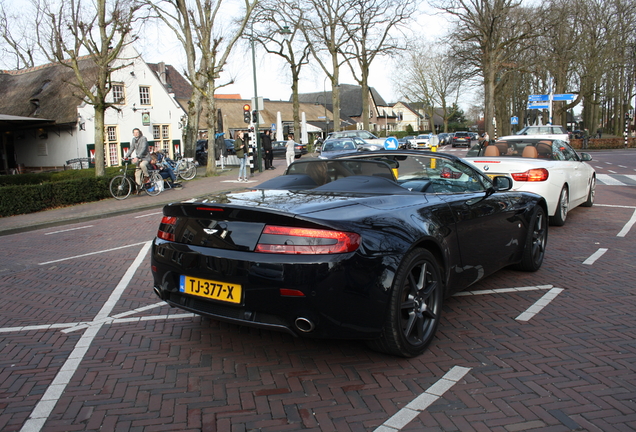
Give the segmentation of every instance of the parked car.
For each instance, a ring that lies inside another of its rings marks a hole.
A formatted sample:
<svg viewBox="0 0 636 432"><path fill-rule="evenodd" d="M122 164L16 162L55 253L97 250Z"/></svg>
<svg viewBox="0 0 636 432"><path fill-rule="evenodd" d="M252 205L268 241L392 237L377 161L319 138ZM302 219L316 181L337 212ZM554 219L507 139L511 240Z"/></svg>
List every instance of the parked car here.
<svg viewBox="0 0 636 432"><path fill-rule="evenodd" d="M422 135L418 135L415 139L411 140L411 148L414 149L428 149L430 148L429 139L430 139L429 134L420 134Z"/></svg>
<svg viewBox="0 0 636 432"><path fill-rule="evenodd" d="M208 140L198 140L196 144L195 155L195 161L203 166L207 165L208 153ZM224 139L225 151L222 156L232 155L235 154L234 145L234 139ZM215 155L218 161L221 155L221 154L217 151Z"/></svg>
<svg viewBox="0 0 636 432"><path fill-rule="evenodd" d="M339 131L333 132L328 135L328 139L343 138L350 138L355 137L363 139L366 143L371 144L375 144L383 147L385 138L379 138L370 132L363 130L345 130L343 131Z"/></svg>
<svg viewBox="0 0 636 432"><path fill-rule="evenodd" d="M319 158L330 158L336 155L344 153L349 153L358 151L358 146L356 145L355 138L339 138L337 139L328 139L324 142L322 146L318 151L320 154Z"/></svg>
<svg viewBox="0 0 636 432"><path fill-rule="evenodd" d="M470 147L471 141L472 141L472 137L469 132L455 132L451 141L452 147L463 146Z"/></svg>
<svg viewBox="0 0 636 432"><path fill-rule="evenodd" d="M546 201L538 194L509 191L512 183L508 176L491 179L459 158L447 154L397 150L375 152L356 152L327 160L307 159L292 163L283 174L258 185L251 191L202 197L195 202L172 203L166 207L152 246L151 265L155 293L171 306L234 324L281 331L292 335L321 338L365 339L373 349L399 356L410 357L420 355L433 340L441 317L443 299L509 265L525 271L536 271L542 266L547 240Z"/></svg>
<svg viewBox="0 0 636 432"><path fill-rule="evenodd" d="M564 225L569 211L579 205L589 207L593 205L595 196L596 177L594 168L587 163L593 158L587 153L578 153L567 143L563 140L546 138L545 135L514 136L505 136L485 147L474 146L468 153L466 159L489 176L508 175L513 181L512 190L533 192L543 196L546 200L551 224L559 226Z"/></svg>
<svg viewBox="0 0 636 432"><path fill-rule="evenodd" d="M286 159L286 145L287 141L273 141L272 144L273 157L279 159ZM305 144L295 143L295 158L297 159L304 155L308 153L307 147Z"/></svg>
<svg viewBox="0 0 636 432"><path fill-rule="evenodd" d="M471 135L471 140L475 141L479 139L479 134L475 132L469 132L470 137Z"/></svg>
<svg viewBox="0 0 636 432"><path fill-rule="evenodd" d="M404 145L399 148L405 149L409 149L412 148L412 142L415 138L415 136L404 136L406 137L402 138L403 141L398 140L398 142L402 145Z"/></svg>
<svg viewBox="0 0 636 432"><path fill-rule="evenodd" d="M541 135L546 138L553 139L559 139L564 141L569 142L570 136L566 129L562 126L554 125L540 125L536 126L527 126L520 130L516 135Z"/></svg>
<svg viewBox="0 0 636 432"><path fill-rule="evenodd" d="M439 142L439 146L442 146L447 145L451 143L450 141L452 137L452 134L450 133L439 133L438 136Z"/></svg>

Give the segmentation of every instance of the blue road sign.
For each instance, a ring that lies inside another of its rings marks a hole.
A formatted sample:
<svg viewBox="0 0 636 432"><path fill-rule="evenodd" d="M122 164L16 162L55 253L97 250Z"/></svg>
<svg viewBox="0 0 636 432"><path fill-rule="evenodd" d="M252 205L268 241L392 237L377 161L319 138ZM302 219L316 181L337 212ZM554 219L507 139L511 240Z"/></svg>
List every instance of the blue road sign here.
<svg viewBox="0 0 636 432"><path fill-rule="evenodd" d="M528 101L531 102L538 102L547 101L549 100L549 96L547 95L529 95L528 97Z"/></svg>
<svg viewBox="0 0 636 432"><path fill-rule="evenodd" d="M549 104L544 103L540 102L528 102L527 107L527 109L549 109Z"/></svg>
<svg viewBox="0 0 636 432"><path fill-rule="evenodd" d="M574 94L554 94L553 96L553 100L556 101L573 101L576 97L576 95Z"/></svg>
<svg viewBox="0 0 636 432"><path fill-rule="evenodd" d="M396 138L392 136L391 137L387 137L384 142L384 146L385 150L397 150L399 146L397 138Z"/></svg>
<svg viewBox="0 0 636 432"><path fill-rule="evenodd" d="M517 116L512 116L510 120L510 123L514 125L517 125L519 122L519 120Z"/></svg>
<svg viewBox="0 0 636 432"><path fill-rule="evenodd" d="M272 123L271 126L271 130L272 132L276 132L276 123Z"/></svg>

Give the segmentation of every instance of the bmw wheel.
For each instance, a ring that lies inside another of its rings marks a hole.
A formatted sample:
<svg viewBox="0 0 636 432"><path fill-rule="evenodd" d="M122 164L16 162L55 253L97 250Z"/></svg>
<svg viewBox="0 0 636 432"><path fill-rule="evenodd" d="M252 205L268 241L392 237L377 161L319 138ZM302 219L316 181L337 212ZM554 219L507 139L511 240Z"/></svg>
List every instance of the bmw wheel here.
<svg viewBox="0 0 636 432"><path fill-rule="evenodd" d="M596 178L593 176L590 182L590 186L587 200L580 206L587 207L592 207L594 203L595 197Z"/></svg>
<svg viewBox="0 0 636 432"><path fill-rule="evenodd" d="M441 273L437 261L429 251L424 249L415 249L405 256L395 276L390 299L390 303L385 324L380 338L369 342L369 346L373 349L395 355L406 357L412 357L422 354L433 339L441 316L443 295L442 290Z"/></svg>
<svg viewBox="0 0 636 432"><path fill-rule="evenodd" d="M567 218L568 211L569 207L569 195L567 186L564 186L560 194L555 215L550 218L550 224L557 226L563 226Z"/></svg>

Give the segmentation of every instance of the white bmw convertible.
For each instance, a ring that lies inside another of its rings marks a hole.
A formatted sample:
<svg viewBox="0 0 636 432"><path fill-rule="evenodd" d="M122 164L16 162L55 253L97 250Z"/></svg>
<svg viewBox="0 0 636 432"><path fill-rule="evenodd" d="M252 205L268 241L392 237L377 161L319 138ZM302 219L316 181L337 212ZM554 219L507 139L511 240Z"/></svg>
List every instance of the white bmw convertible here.
<svg viewBox="0 0 636 432"><path fill-rule="evenodd" d="M578 206L591 207L594 202L596 181L595 170L586 162L593 159L588 153L578 153L564 140L546 138L545 135L532 135L520 136L505 136L487 146L474 146L468 153L465 159L489 176L502 175L509 176L514 181L512 190L534 192L544 197L547 202L551 225L561 226L565 223L568 211Z"/></svg>

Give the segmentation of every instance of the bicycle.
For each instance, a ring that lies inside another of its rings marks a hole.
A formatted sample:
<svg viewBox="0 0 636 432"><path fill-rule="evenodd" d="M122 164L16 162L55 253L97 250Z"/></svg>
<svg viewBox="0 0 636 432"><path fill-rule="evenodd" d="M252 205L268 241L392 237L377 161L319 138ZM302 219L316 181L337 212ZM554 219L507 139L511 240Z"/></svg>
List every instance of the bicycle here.
<svg viewBox="0 0 636 432"><path fill-rule="evenodd" d="M148 182L144 183L143 187L139 187L136 182L134 176L128 173L128 166L132 163L128 160L124 160L123 163L124 167L119 171L124 173L120 174L112 178L109 185L109 191L114 198L120 200L126 199L130 195L134 188L135 192L139 193L143 189L149 196L157 196L163 189L163 179L157 170L149 170L150 177Z"/></svg>
<svg viewBox="0 0 636 432"><path fill-rule="evenodd" d="M196 177L197 172L196 165L191 158L183 158L178 153L175 157L176 161L173 160L166 156L164 157L165 163L169 164L175 173L176 177L180 177L184 180L191 180Z"/></svg>

